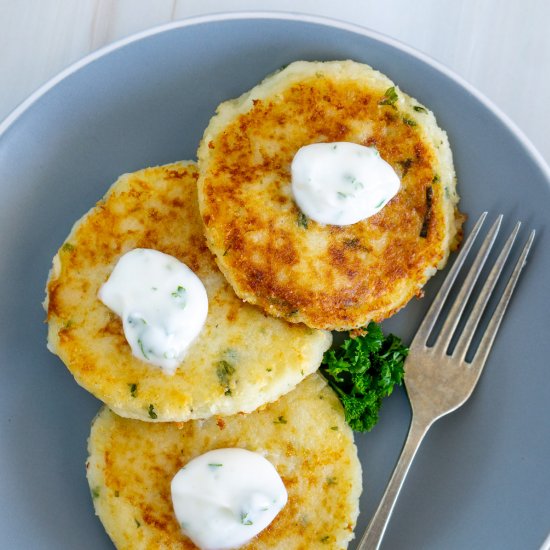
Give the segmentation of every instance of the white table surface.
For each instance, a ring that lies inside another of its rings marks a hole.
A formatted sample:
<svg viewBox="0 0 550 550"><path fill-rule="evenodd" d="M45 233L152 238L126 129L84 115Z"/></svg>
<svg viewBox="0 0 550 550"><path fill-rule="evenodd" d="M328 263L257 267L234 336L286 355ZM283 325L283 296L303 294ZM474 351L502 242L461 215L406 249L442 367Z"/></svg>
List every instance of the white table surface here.
<svg viewBox="0 0 550 550"><path fill-rule="evenodd" d="M449 67L480 90L514 121L550 163L550 141L547 137L550 118L550 0L393 0L384 2L380 0L6 0L0 0L0 120L42 84L61 70L90 52L140 30L187 17L223 11L250 10L268 10L291 11L327 16L355 23L381 32L421 50Z"/></svg>

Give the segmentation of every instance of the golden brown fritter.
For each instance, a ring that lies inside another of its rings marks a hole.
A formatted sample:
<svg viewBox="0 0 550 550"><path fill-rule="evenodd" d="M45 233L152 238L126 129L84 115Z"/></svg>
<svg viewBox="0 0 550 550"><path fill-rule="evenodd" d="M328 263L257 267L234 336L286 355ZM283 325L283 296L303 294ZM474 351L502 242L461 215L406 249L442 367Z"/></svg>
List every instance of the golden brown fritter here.
<svg viewBox="0 0 550 550"><path fill-rule="evenodd" d="M89 441L88 479L96 512L117 549L191 549L196 548L181 532L172 509L170 483L177 471L194 457L216 448L239 447L260 453L271 461L281 476L288 493L288 503L271 525L243 548L247 550L308 550L324 548L336 549L345 548L352 537L358 511L358 502L362 484L361 469L351 431L345 422L340 402L321 376L314 374L276 402L250 414L181 423L146 424L135 420L122 419L104 407L94 421Z"/></svg>
<svg viewBox="0 0 550 550"><path fill-rule="evenodd" d="M97 205L76 224L56 256L47 286L48 347L60 357L80 384L122 416L150 421L178 421L251 411L291 390L306 376L315 371L331 341L330 334L268 317L258 308L243 303L235 294L217 268L211 253L206 246L197 205L196 188L197 169L193 163L179 163L144 170L122 176ZM133 356L124 335L121 319L107 308L97 297L98 290L108 277L121 255L135 248L152 248L174 256L189 266L205 285L209 301L209 312L204 328L173 377Z"/></svg>
<svg viewBox="0 0 550 550"><path fill-rule="evenodd" d="M371 320L380 321L404 306L447 259L451 247L456 244L462 220L456 209L455 175L447 136L437 125L432 113L401 91L385 76L365 65L345 60L341 62L296 62L268 78L240 98L221 104L205 132L199 151L199 204L209 248L214 252L219 267L240 297L263 308L267 313L317 328L342 330L365 325ZM402 180L400 191L378 214L350 226L323 225L306 218L299 210L291 194L290 163L299 148L310 143L345 141L376 147L383 159L390 163Z"/></svg>

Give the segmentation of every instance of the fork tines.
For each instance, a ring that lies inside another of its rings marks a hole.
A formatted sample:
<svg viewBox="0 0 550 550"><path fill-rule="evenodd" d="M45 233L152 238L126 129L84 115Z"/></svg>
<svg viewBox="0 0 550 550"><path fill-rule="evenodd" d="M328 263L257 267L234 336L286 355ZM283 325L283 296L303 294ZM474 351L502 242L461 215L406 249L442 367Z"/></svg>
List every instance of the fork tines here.
<svg viewBox="0 0 550 550"><path fill-rule="evenodd" d="M490 253L500 228L503 216L499 215L481 245L478 253L447 316L440 333L433 347L435 351L446 352L477 280ZM452 355L457 360L464 361L474 335L486 306L505 265L522 223L518 222L507 240L489 274L472 309ZM438 293L432 303L412 342L411 347L425 345L461 268L487 216L485 211L477 221L470 235L463 244L462 248ZM525 263L535 235L534 229L525 244L506 286L484 333L472 362L482 367L488 355L510 299Z"/></svg>

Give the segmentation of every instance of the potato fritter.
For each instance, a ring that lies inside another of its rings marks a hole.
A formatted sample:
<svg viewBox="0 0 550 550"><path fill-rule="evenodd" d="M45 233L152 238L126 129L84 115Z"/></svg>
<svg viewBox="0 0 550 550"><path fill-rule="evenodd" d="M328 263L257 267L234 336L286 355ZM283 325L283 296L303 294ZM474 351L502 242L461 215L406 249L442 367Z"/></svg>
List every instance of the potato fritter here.
<svg viewBox="0 0 550 550"><path fill-rule="evenodd" d="M95 509L107 532L118 549L194 549L194 544L182 534L172 508L170 482L178 470L196 456L217 448L239 447L260 453L274 465L284 483L288 493L288 503L271 524L242 549L249 550L307 550L325 548L335 549L346 548L353 535L362 483L361 470L352 432L345 422L341 405L337 397L320 375L314 374L276 402L250 414L181 423L148 424L119 417L106 408L102 409L93 423L88 445L87 475Z"/></svg>
<svg viewBox="0 0 550 550"><path fill-rule="evenodd" d="M368 66L351 61L329 62L294 62L237 99L222 103L208 125L199 149L199 204L208 244L224 274L240 298L263 308L267 313L316 328L344 330L363 326L372 320L381 321L403 307L446 262L451 249L459 241L462 218L456 207L455 174L447 136L437 125L434 114L397 88L388 78ZM350 226L319 225L300 212L292 196L290 165L299 148L311 143L344 141L375 147L401 178L401 190L379 213Z"/></svg>
<svg viewBox="0 0 550 550"><path fill-rule="evenodd" d="M260 310L239 300L218 269L203 237L196 195L197 168L193 163L179 163L144 170L122 176L97 205L77 223L55 257L47 286L48 347L64 361L78 383L120 415L147 421L178 421L251 411L293 389L304 377L316 370L332 340L330 334L268 317ZM204 328L173 376L133 356L124 334L121 319L98 300L98 290L108 277L120 257L133 248L152 248L176 257L196 273L206 288L209 302L209 312Z"/></svg>

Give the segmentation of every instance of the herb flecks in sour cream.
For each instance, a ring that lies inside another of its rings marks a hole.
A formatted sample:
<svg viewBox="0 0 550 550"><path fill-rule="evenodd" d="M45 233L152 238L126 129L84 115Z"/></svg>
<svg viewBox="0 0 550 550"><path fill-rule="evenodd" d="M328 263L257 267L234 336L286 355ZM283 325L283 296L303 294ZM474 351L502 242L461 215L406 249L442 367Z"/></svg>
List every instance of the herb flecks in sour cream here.
<svg viewBox="0 0 550 550"><path fill-rule="evenodd" d="M168 374L173 374L184 358L189 347L199 334L205 322L208 310L208 300L204 286L198 277L184 264L175 258L156 250L137 248L123 255L119 260L106 283L101 287L98 294L101 301L114 312L121 317L125 336L135 357L147 363L160 367Z"/></svg>
<svg viewBox="0 0 550 550"><path fill-rule="evenodd" d="M299 149L291 163L292 193L300 210L298 225L307 229L307 224L302 220L301 215L319 223L342 226L354 224L378 213L398 193L400 186L400 179L392 167L383 159L375 148L347 142L309 144Z"/></svg>
<svg viewBox="0 0 550 550"><path fill-rule="evenodd" d="M220 550L236 548L245 544L269 525L286 504L288 496L282 480L273 465L260 454L239 448L229 448L210 451L191 460L176 474L171 483L172 499L175 515L184 533L202 550Z"/></svg>

